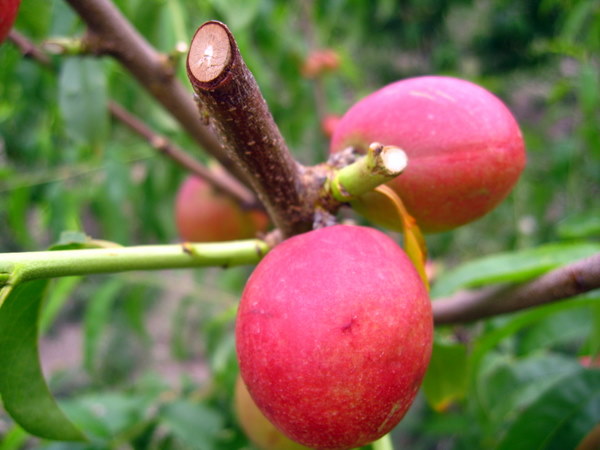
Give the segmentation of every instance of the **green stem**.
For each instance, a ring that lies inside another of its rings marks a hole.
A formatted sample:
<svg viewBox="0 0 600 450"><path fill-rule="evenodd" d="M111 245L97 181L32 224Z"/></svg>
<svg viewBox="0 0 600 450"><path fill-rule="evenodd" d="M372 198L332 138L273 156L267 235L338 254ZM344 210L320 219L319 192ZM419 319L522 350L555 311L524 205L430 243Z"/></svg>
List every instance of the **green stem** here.
<svg viewBox="0 0 600 450"><path fill-rule="evenodd" d="M397 147L391 146L387 146L377 143L372 143L369 148L365 156L359 159L355 162L337 171L330 183L329 188L333 198L341 202L347 202L356 197L366 193L398 176L406 167L408 162L405 152Z"/></svg>
<svg viewBox="0 0 600 450"><path fill-rule="evenodd" d="M22 282L37 279L139 270L153 270L215 266L225 266L255 264L268 252L269 246L262 240L243 240L219 243L184 243L180 244L90 249L11 253L0 254L0 273L12 273Z"/></svg>
<svg viewBox="0 0 600 450"><path fill-rule="evenodd" d="M371 445L373 450L394 450L391 438L391 435L388 433L378 440L372 443Z"/></svg>

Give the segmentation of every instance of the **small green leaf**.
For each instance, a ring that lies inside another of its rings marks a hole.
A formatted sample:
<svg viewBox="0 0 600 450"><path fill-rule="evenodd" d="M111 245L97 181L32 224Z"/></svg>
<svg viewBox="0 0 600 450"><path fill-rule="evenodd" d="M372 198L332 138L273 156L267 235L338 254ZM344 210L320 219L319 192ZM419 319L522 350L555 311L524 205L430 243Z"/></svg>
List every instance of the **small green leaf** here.
<svg viewBox="0 0 600 450"><path fill-rule="evenodd" d="M49 280L35 280L14 286L7 295L0 309L0 393L6 410L21 427L30 433L40 437L59 440L85 440L84 435L70 422L57 405L45 382L39 360L37 341L38 337L38 319L43 295Z"/></svg>
<svg viewBox="0 0 600 450"><path fill-rule="evenodd" d="M223 425L221 416L214 411L201 404L192 402L187 400L179 400L165 406L160 413L161 422L176 436L185 444L193 448L200 450L209 450L217 448L215 443L217 434Z"/></svg>
<svg viewBox="0 0 600 450"><path fill-rule="evenodd" d="M468 262L449 272L442 274L436 281L431 291L432 297L448 296L460 288L467 288L502 282L522 282L543 274L562 265L590 256L600 251L600 244L589 242L578 242L576 243L553 243L535 248L511 252L502 253Z"/></svg>
<svg viewBox="0 0 600 450"><path fill-rule="evenodd" d="M114 278L102 286L89 301L85 312L84 323L84 366L89 372L93 372L97 352L103 332L110 321L110 312L118 293L123 287L122 281L118 278Z"/></svg>
<svg viewBox="0 0 600 450"><path fill-rule="evenodd" d="M535 401L550 387L558 380L581 369L581 366L575 358L569 358L558 354L540 353L524 358L516 358L504 355L492 355L492 360L480 373L476 383L477 400L489 419L495 422L506 422Z"/></svg>
<svg viewBox="0 0 600 450"><path fill-rule="evenodd" d="M108 102L105 72L101 61L97 59L73 57L65 60L60 76L60 92L59 103L69 136L75 141L96 146L103 142L107 134L109 121L108 110Z"/></svg>
<svg viewBox="0 0 600 450"><path fill-rule="evenodd" d="M15 424L6 432L4 434L0 443L0 450L18 450L26 448L25 443L29 436L22 428Z"/></svg>
<svg viewBox="0 0 600 450"><path fill-rule="evenodd" d="M463 398L467 389L468 370L467 365L467 354L466 347L459 343L444 342L437 339L434 343L432 357L423 384L424 394L429 404L437 411L444 411L450 406L452 402Z"/></svg>
<svg viewBox="0 0 600 450"><path fill-rule="evenodd" d="M542 395L538 399L522 412L510 428L498 447L499 450L552 449L560 450L576 448L579 443L598 422L600 415L600 370L581 370L559 379Z"/></svg>
<svg viewBox="0 0 600 450"><path fill-rule="evenodd" d="M62 232L57 242L50 246L48 250L64 250L79 249L86 248L89 240L90 239L84 232L67 230Z"/></svg>
<svg viewBox="0 0 600 450"><path fill-rule="evenodd" d="M148 417L148 410L153 400L150 396L103 392L79 397L60 403L65 411L79 427L98 439L109 440L115 440L121 435L126 434L140 425Z"/></svg>
<svg viewBox="0 0 600 450"><path fill-rule="evenodd" d="M559 223L557 231L558 235L562 238L572 239L575 238L587 238L600 236L600 210L592 210L578 215L569 217Z"/></svg>
<svg viewBox="0 0 600 450"><path fill-rule="evenodd" d="M42 335L46 333L52 325L59 312L70 297L73 291L81 281L83 277L65 277L57 279L52 282L52 288L50 291L41 313L39 327L39 331Z"/></svg>
<svg viewBox="0 0 600 450"><path fill-rule="evenodd" d="M224 20L233 31L239 31L247 27L257 16L260 10L261 4L261 0L210 0L211 5L224 17Z"/></svg>

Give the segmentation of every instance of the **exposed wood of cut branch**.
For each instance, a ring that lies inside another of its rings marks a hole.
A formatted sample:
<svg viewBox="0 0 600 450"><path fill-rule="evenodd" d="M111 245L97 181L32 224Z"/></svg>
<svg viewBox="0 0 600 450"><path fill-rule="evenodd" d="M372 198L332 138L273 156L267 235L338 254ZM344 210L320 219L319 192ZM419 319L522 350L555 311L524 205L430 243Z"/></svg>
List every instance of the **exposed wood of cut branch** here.
<svg viewBox="0 0 600 450"><path fill-rule="evenodd" d="M183 150L174 144L165 137L158 134L152 130L143 122L114 101L110 101L109 106L111 114L136 133L145 139L155 148L167 157L171 159L194 174L205 180L217 188L233 197L245 206L256 206L257 201L253 193L236 179L231 176L225 171L216 174Z"/></svg>
<svg viewBox="0 0 600 450"><path fill-rule="evenodd" d="M516 311L570 298L579 294L600 288L600 253L564 266L549 272L534 280L515 286L489 287L481 290L460 292L451 297L437 300L433 302L434 321L438 324L462 323Z"/></svg>
<svg viewBox="0 0 600 450"><path fill-rule="evenodd" d="M196 142L237 176L235 165L223 150L219 142L206 126L199 120L196 106L191 95L179 81L174 77L173 70L169 65L165 56L159 53L140 35L110 0L66 0L86 23L89 29L88 44L95 51L112 55L171 113Z"/></svg>
<svg viewBox="0 0 600 450"><path fill-rule="evenodd" d="M276 125L254 78L241 57L233 36L223 23L212 21L200 26L193 39L187 61L189 78L202 104L230 154L250 177L250 181L260 200L264 204L276 226L281 229L284 236L290 236L310 229L313 221L313 206L316 200L316 193L306 187L302 181L302 168L292 157Z"/></svg>

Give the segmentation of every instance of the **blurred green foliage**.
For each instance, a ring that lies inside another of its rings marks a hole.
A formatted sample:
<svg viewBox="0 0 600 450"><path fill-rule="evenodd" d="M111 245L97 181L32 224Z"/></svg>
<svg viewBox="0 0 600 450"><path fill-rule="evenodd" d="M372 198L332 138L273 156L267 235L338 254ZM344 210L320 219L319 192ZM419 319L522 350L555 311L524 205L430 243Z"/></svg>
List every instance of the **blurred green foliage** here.
<svg viewBox="0 0 600 450"><path fill-rule="evenodd" d="M340 114L361 97L393 80L422 74L441 73L469 79L489 88L507 103L523 128L528 150L528 166L516 190L497 210L475 223L458 230L428 237L430 252L442 272L433 293L499 282L521 281L598 248L600 224L600 4L595 0L435 0L321 1L247 0L115 0L116 4L142 34L161 52L170 52L178 42L188 42L196 28L208 18L228 23L290 147L301 162L308 164L324 160L329 145L319 126L324 114ZM60 341L73 326L81 330L81 346L63 350L79 355L77 364L53 371L50 383L66 413L94 439L89 445L37 441L0 413L0 449L203 448L210 449L251 448L237 424L230 403L237 369L232 334L236 302L251 268L189 272L107 276L54 281L41 318L46 342ZM0 252L40 250L57 241L63 231L70 230L125 244L176 242L172 200L185 172L109 116L106 103L113 98L201 160L209 159L115 60L82 56L52 56L50 69L26 58L9 41L0 46L0 224ZM438 328L434 358L424 393L392 435L400 448L570 448L588 430L590 417L598 417L598 371L583 369L578 359L600 351L600 294L592 292L575 300L460 327ZM63 0L26 0L22 5L15 28L38 44L51 37L80 36L86 28ZM311 50L331 47L342 57L340 69L316 80L301 77L301 67ZM552 424L568 421L564 411L578 407L584 421L566 431ZM542 413L547 426L531 431L530 424ZM177 74L186 85L183 61L178 61ZM465 383L443 383L445 375Z"/></svg>

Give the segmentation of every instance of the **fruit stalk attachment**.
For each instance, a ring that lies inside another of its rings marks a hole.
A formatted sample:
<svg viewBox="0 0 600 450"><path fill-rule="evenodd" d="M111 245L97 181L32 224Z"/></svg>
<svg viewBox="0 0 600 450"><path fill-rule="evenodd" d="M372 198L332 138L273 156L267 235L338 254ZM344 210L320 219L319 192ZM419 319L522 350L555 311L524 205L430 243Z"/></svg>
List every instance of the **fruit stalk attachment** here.
<svg viewBox="0 0 600 450"><path fill-rule="evenodd" d="M407 167L408 161L407 155L401 148L393 146L385 146L379 143L372 143L369 147L366 155L355 162L343 168L336 172L329 186L332 196L337 200L341 202L347 202L374 189L380 185L389 181L401 174L403 170Z"/></svg>

